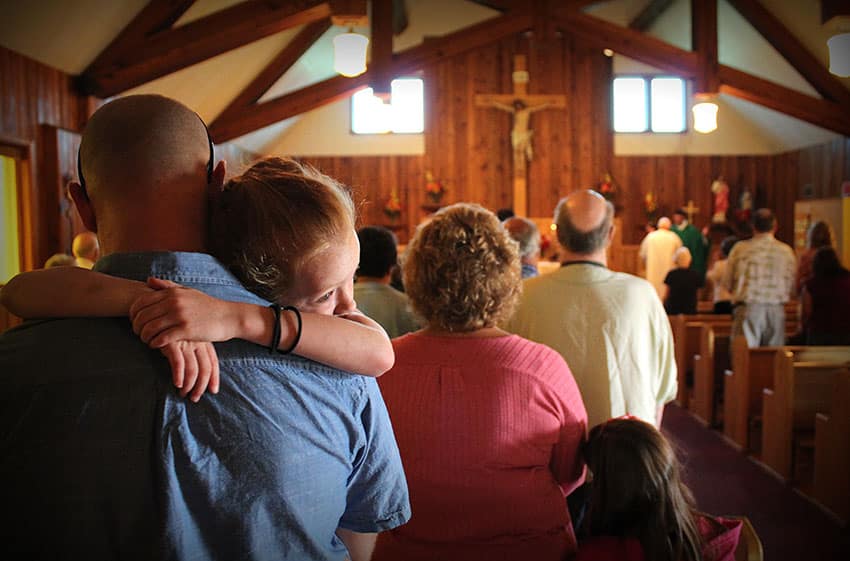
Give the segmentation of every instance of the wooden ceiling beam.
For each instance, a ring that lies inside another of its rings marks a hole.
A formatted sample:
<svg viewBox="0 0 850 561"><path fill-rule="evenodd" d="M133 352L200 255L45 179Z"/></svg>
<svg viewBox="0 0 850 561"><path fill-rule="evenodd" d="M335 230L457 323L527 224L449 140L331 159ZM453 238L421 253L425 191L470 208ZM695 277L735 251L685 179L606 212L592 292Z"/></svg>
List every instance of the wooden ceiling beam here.
<svg viewBox="0 0 850 561"><path fill-rule="evenodd" d="M393 53L393 0L372 0L370 51L369 65L372 71L369 83L376 95L389 95L391 90Z"/></svg>
<svg viewBox="0 0 850 561"><path fill-rule="evenodd" d="M471 0L472 3L487 7L492 9L501 11L502 12L506 12L513 9L515 4L516 4L516 0Z"/></svg>
<svg viewBox="0 0 850 561"><path fill-rule="evenodd" d="M692 45L692 49L697 55L698 64L697 73L694 79L694 92L699 93L717 93L719 88L718 71L718 45L717 12L717 0L691 0Z"/></svg>
<svg viewBox="0 0 850 561"><path fill-rule="evenodd" d="M828 70L778 19L757 0L729 0L732 5L824 98L834 101L842 105L850 106L850 91L837 79Z"/></svg>
<svg viewBox="0 0 850 561"><path fill-rule="evenodd" d="M684 50L638 31L612 24L599 18L563 9L558 12L555 23L565 32L590 44L597 45L601 48L609 48L616 53L635 59L665 71L672 72L684 78L693 78L698 72L698 62L696 53Z"/></svg>
<svg viewBox="0 0 850 561"><path fill-rule="evenodd" d="M209 127L214 142L223 142L346 97L368 84L372 78L372 68L365 73L353 78L337 76L246 109L238 114L219 117ZM394 77L419 70L431 63L493 42L505 37L525 31L532 26L532 18L529 14L509 14L493 18L444 36L427 40L422 44L394 55L390 71Z"/></svg>
<svg viewBox="0 0 850 561"><path fill-rule="evenodd" d="M256 103L275 83L279 78L289 70L292 66L331 26L330 18L309 24L297 34L262 71L228 106L218 117L222 117L235 114Z"/></svg>
<svg viewBox="0 0 850 561"><path fill-rule="evenodd" d="M151 0L124 28L96 58L85 70L83 74L91 74L114 65L121 55L129 51L141 48L147 36L168 29L194 4L196 0Z"/></svg>
<svg viewBox="0 0 850 561"><path fill-rule="evenodd" d="M674 0L651 0L638 15L634 17L628 25L629 28L639 31L647 31L655 22L672 4Z"/></svg>
<svg viewBox="0 0 850 561"><path fill-rule="evenodd" d="M279 5L258 0L249 0L182 26L159 32L149 37L143 46L121 54L110 66L82 76L82 83L87 92L103 97L108 97L265 37L296 26L312 23L329 17L331 13L329 2L286 2Z"/></svg>
<svg viewBox="0 0 850 561"><path fill-rule="evenodd" d="M720 92L747 100L843 135L850 136L850 108L831 101L812 97L772 82L724 65L719 66Z"/></svg>

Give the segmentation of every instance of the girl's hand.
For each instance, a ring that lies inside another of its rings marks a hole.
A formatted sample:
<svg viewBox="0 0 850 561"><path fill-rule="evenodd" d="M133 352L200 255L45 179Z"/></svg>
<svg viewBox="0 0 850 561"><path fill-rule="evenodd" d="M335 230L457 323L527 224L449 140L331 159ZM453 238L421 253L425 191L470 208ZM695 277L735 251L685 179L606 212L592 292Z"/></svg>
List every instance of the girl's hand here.
<svg viewBox="0 0 850 561"><path fill-rule="evenodd" d="M149 277L147 284L156 291L138 297L131 306L129 313L134 332L152 348L161 348L167 345L181 341L225 341L236 337L240 320L238 316L238 304L220 300L193 289L187 288L170 281Z"/></svg>
<svg viewBox="0 0 850 561"><path fill-rule="evenodd" d="M181 398L188 395L191 402L197 402L207 389L213 394L219 393L219 365L216 352L212 344L208 342L180 341L163 346L160 350L169 361L172 371L172 380L175 386L180 389Z"/></svg>

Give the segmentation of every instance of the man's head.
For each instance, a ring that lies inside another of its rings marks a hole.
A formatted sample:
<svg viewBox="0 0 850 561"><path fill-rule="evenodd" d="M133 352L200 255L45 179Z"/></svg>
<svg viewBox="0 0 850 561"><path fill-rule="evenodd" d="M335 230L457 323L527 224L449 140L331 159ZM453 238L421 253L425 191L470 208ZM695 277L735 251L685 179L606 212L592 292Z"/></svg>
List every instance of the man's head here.
<svg viewBox="0 0 850 561"><path fill-rule="evenodd" d="M613 205L598 193L591 190L581 190L570 194L559 202L555 210L555 221L557 228L558 240L565 250L576 255L589 256L595 254L603 254L612 239L614 209Z"/></svg>
<svg viewBox="0 0 850 561"><path fill-rule="evenodd" d="M673 223L677 226L681 225L681 224L687 220L687 215L683 209L679 208L674 211L672 219Z"/></svg>
<svg viewBox="0 0 850 561"><path fill-rule="evenodd" d="M224 175L224 165L212 166L211 144L204 124L196 113L174 100L155 95L137 95L118 99L103 106L92 116L83 134L79 154L80 183L71 183L70 190L86 228L98 234L104 255L118 251L203 251L205 246L208 193L221 187Z"/></svg>
<svg viewBox="0 0 850 561"><path fill-rule="evenodd" d="M540 250L540 237L538 228L534 222L524 217L512 217L504 222L504 227L512 238L518 242L519 246L519 254L522 261L528 263L536 263Z"/></svg>
<svg viewBox="0 0 850 561"><path fill-rule="evenodd" d="M776 227L776 222L775 217L771 210L766 208L760 208L753 214L753 227L756 233L771 233L775 231Z"/></svg>
<svg viewBox="0 0 850 561"><path fill-rule="evenodd" d="M666 217L663 217L658 220L657 224L657 228L660 229L669 230L671 227L671 223L672 225L670 218Z"/></svg>
<svg viewBox="0 0 850 561"><path fill-rule="evenodd" d="M98 260L100 250L97 236L92 232L86 231L76 235L72 244L72 252L74 257L88 260L94 262Z"/></svg>
<svg viewBox="0 0 850 561"><path fill-rule="evenodd" d="M357 233L360 243L360 260L357 274L361 277L369 277L375 279L386 279L389 283L389 275L392 269L397 263L397 241L395 235L388 229L378 226L368 226L359 229Z"/></svg>

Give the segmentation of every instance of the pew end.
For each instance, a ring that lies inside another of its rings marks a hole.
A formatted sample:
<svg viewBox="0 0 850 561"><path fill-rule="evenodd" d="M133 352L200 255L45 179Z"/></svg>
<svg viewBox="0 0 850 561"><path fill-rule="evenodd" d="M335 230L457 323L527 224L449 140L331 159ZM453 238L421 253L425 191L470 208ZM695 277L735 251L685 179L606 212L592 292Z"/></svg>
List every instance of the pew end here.
<svg viewBox="0 0 850 561"><path fill-rule="evenodd" d="M835 375L829 411L816 413L814 432L815 436L813 498L845 523L850 522L850 409L846 408L850 400L850 371L845 370Z"/></svg>

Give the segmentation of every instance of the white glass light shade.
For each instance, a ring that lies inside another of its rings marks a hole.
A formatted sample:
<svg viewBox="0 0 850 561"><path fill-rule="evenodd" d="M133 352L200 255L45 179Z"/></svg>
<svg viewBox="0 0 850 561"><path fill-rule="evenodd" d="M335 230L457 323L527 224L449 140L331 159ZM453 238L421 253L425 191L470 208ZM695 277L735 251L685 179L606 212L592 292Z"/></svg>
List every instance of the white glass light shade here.
<svg viewBox="0 0 850 561"><path fill-rule="evenodd" d="M694 130L701 133L710 133L717 129L717 120L718 106L715 102L705 100L699 101L692 108L694 119Z"/></svg>
<svg viewBox="0 0 850 561"><path fill-rule="evenodd" d="M359 75L366 71L366 59L369 39L365 36L351 32L338 35L333 39L334 55L334 67L335 71L344 76L351 77Z"/></svg>
<svg viewBox="0 0 850 561"><path fill-rule="evenodd" d="M833 74L842 77L846 77L850 76L850 31L832 36L827 42L829 53L829 71Z"/></svg>

